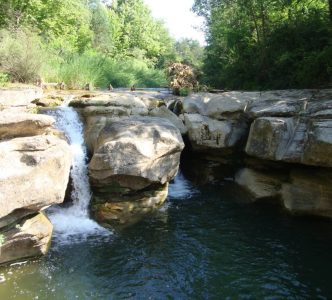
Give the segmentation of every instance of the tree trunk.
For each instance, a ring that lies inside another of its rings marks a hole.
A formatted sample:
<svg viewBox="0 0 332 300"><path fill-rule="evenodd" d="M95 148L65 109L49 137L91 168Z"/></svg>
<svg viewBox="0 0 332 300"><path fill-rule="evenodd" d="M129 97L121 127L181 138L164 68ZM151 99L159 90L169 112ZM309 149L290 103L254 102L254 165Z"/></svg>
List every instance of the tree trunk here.
<svg viewBox="0 0 332 300"><path fill-rule="evenodd" d="M332 0L329 0L329 12L331 23L332 21Z"/></svg>

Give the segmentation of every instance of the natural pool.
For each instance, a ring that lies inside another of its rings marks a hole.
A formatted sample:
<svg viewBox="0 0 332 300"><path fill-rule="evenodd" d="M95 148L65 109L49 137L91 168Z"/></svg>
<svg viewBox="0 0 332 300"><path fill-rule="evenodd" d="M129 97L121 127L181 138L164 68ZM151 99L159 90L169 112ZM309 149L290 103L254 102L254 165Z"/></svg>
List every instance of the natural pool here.
<svg viewBox="0 0 332 300"><path fill-rule="evenodd" d="M332 295L331 269L332 265L332 222L326 220L295 218L280 212L279 208L269 205L250 205L242 202L234 184L226 181L216 185L207 184L200 186L196 186L180 174L170 186L170 194L167 204L159 212L142 222L108 237L96 236L85 240L62 244L56 237L51 250L47 256L36 261L0 269L0 273L4 274L6 281L0 284L0 299L155 299L331 299Z"/></svg>

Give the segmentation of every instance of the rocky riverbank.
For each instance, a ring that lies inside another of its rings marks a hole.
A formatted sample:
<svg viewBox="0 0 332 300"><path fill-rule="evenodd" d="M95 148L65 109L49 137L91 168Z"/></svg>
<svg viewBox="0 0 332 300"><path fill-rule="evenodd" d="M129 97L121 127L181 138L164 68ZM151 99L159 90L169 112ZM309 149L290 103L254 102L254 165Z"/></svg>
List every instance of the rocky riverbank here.
<svg viewBox="0 0 332 300"><path fill-rule="evenodd" d="M45 208L51 205L63 202L68 182L71 162L71 156L67 142L60 133L53 127L54 119L50 117L31 113L35 106L31 102L41 95L41 91L33 89L0 92L0 217L0 264L11 261L45 254L49 247L52 235L52 225L43 212Z"/></svg>
<svg viewBox="0 0 332 300"><path fill-rule="evenodd" d="M287 91L253 92L228 92L220 94L195 94L183 99L156 92L112 92L78 93L69 104L79 111L85 125L85 140L90 153L89 170L90 182L93 192L91 206L92 216L103 226L124 226L134 223L160 207L167 198L168 184L175 176L179 167L181 153L184 148L183 136L186 143L186 153L200 157L190 167L190 174L198 174L200 182L214 178L233 180L254 201L270 201L281 204L292 213L332 217L332 90L292 90ZM48 116L32 113L37 111L37 107L53 106L61 102L58 95L49 95L46 99L37 88L30 91L5 92L2 98L0 93L0 252L0 263L45 254L52 236L52 225L43 213L45 208L64 201L70 171L71 157L68 144L63 134L54 128L54 119Z"/></svg>
<svg viewBox="0 0 332 300"><path fill-rule="evenodd" d="M280 201L287 210L293 213L332 217L332 90L289 90L285 91L253 92L228 92L216 95L208 94L197 94L183 100L183 116L188 132L188 138L193 152L201 153L201 156L216 161L227 161L241 158L241 167L234 176L235 181L249 192L252 197L253 201L269 199Z"/></svg>

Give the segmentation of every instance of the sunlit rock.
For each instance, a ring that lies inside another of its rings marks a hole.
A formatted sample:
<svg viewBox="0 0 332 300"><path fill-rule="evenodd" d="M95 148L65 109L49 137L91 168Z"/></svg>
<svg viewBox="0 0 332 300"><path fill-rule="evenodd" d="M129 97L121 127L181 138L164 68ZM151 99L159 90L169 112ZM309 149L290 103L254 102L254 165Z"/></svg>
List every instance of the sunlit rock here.
<svg viewBox="0 0 332 300"><path fill-rule="evenodd" d="M63 202L64 196L68 181L71 162L71 156L69 147L66 141L51 135L16 138L11 140L0 142L0 218L5 216L18 209L23 208L36 211L50 205Z"/></svg>

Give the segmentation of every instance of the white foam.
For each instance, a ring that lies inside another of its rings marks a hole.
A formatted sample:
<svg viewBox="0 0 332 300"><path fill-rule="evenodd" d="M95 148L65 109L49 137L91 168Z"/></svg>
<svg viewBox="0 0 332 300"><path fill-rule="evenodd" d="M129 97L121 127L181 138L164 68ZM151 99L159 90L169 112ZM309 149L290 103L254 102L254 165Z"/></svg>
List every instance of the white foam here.
<svg viewBox="0 0 332 300"><path fill-rule="evenodd" d="M89 218L88 209L91 197L91 192L89 182L87 167L87 152L84 141L83 126L78 114L73 108L67 106L72 97L67 97L62 106L54 110L49 111L48 114L56 118L56 127L65 133L69 142L73 158L71 171L72 187L73 187L71 195L73 205L68 208L52 207L47 212L54 227L54 236L63 243L83 240L92 235L99 235L112 234Z"/></svg>

